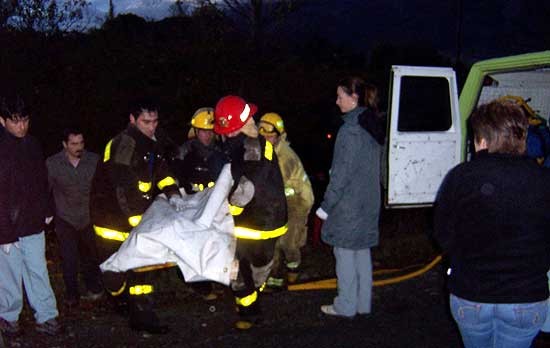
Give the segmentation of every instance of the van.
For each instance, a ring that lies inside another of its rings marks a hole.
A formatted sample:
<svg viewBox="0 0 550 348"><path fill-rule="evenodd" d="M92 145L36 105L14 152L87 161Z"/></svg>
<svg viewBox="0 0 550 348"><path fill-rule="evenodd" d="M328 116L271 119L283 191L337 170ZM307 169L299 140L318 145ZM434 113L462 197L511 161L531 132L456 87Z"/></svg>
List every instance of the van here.
<svg viewBox="0 0 550 348"><path fill-rule="evenodd" d="M455 71L451 68L440 67L392 66L388 110L388 132L386 154L385 203L388 208L431 206L434 202L439 186L449 170L461 162L468 160L472 152L471 138L468 133L467 120L474 109L479 105L503 96L515 96L523 98L536 113L548 121L550 114L550 51L539 52L486 60L475 63L470 70L459 97L457 87Z"/></svg>

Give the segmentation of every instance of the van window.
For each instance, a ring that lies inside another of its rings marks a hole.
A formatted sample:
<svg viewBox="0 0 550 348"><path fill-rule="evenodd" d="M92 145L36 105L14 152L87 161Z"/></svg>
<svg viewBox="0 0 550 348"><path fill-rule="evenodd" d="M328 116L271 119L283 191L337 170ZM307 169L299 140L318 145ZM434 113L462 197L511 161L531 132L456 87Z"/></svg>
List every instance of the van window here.
<svg viewBox="0 0 550 348"><path fill-rule="evenodd" d="M452 124L450 89L449 81L445 78L437 77L403 76L401 79L398 131L405 132L440 131L444 131L449 130Z"/></svg>

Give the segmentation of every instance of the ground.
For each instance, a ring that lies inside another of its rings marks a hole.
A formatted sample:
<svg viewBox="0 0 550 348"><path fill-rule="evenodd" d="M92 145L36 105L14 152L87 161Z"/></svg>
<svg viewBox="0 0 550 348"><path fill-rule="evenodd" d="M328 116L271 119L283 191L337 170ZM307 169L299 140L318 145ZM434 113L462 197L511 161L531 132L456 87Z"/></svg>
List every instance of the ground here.
<svg viewBox="0 0 550 348"><path fill-rule="evenodd" d="M260 325L244 332L232 328L236 318L231 293L220 285L220 299L206 302L178 278L175 268L158 273L157 309L161 319L172 328L168 335L152 336L130 330L124 317L114 313L106 300L93 303L83 302L79 309L69 310L63 306L63 282L61 277L54 235L48 234L48 256L52 282L57 297L65 332L55 337L35 333L32 313L27 303L19 321L25 331L17 338L5 338L6 347L46 347L51 348L74 347L251 347L313 347L317 348L332 347L461 347L459 334L448 311L447 296L444 286L444 265L438 263L430 270L412 279L374 288L373 311L372 316L347 319L329 317L319 312L320 305L330 303L335 294L335 290L285 291L262 295L263 320ZM375 265L376 279L391 278L418 270L431 261L438 254L423 226L430 218L430 211L413 212L384 212L382 219L381 244L373 253ZM311 237L304 251L304 264L300 282L334 277L334 262L330 248ZM394 270L386 274L381 270Z"/></svg>

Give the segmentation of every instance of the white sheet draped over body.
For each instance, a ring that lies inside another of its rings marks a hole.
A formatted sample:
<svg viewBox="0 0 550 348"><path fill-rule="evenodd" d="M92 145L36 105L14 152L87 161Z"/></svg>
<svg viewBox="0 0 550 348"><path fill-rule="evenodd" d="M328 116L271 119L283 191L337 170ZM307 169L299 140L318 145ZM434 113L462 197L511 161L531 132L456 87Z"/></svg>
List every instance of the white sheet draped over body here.
<svg viewBox="0 0 550 348"><path fill-rule="evenodd" d="M230 164L226 164L213 188L188 195L181 189L186 208L178 212L163 195L158 196L144 214L139 225L135 227L116 253L99 266L102 271L123 272L132 269L168 263L176 263L181 270L187 282L210 280L228 285L232 277L236 276L238 266L234 258L235 254L236 240L233 233L234 227L233 219L229 212L227 197L233 183L230 168Z"/></svg>

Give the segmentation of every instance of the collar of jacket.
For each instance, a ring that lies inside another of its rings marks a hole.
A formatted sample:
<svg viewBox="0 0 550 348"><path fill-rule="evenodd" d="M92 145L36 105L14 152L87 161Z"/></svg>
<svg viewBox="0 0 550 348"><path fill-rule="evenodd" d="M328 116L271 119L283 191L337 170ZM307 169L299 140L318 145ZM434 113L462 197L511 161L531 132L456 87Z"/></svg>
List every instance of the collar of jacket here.
<svg viewBox="0 0 550 348"><path fill-rule="evenodd" d="M362 112L366 110L366 108L364 107L359 106L348 112L342 116L342 118L346 124L347 123L358 124L358 117Z"/></svg>
<svg viewBox="0 0 550 348"><path fill-rule="evenodd" d="M495 158L505 159L512 160L522 160L529 159L528 155L523 154L501 153L489 153L488 150L484 149L479 151L474 154L473 159L474 160L482 159Z"/></svg>
<svg viewBox="0 0 550 348"><path fill-rule="evenodd" d="M148 143L149 142L153 144L157 143L157 141L148 137L144 134L134 125L133 124L129 124L126 130L129 135L137 141L142 142Z"/></svg>

